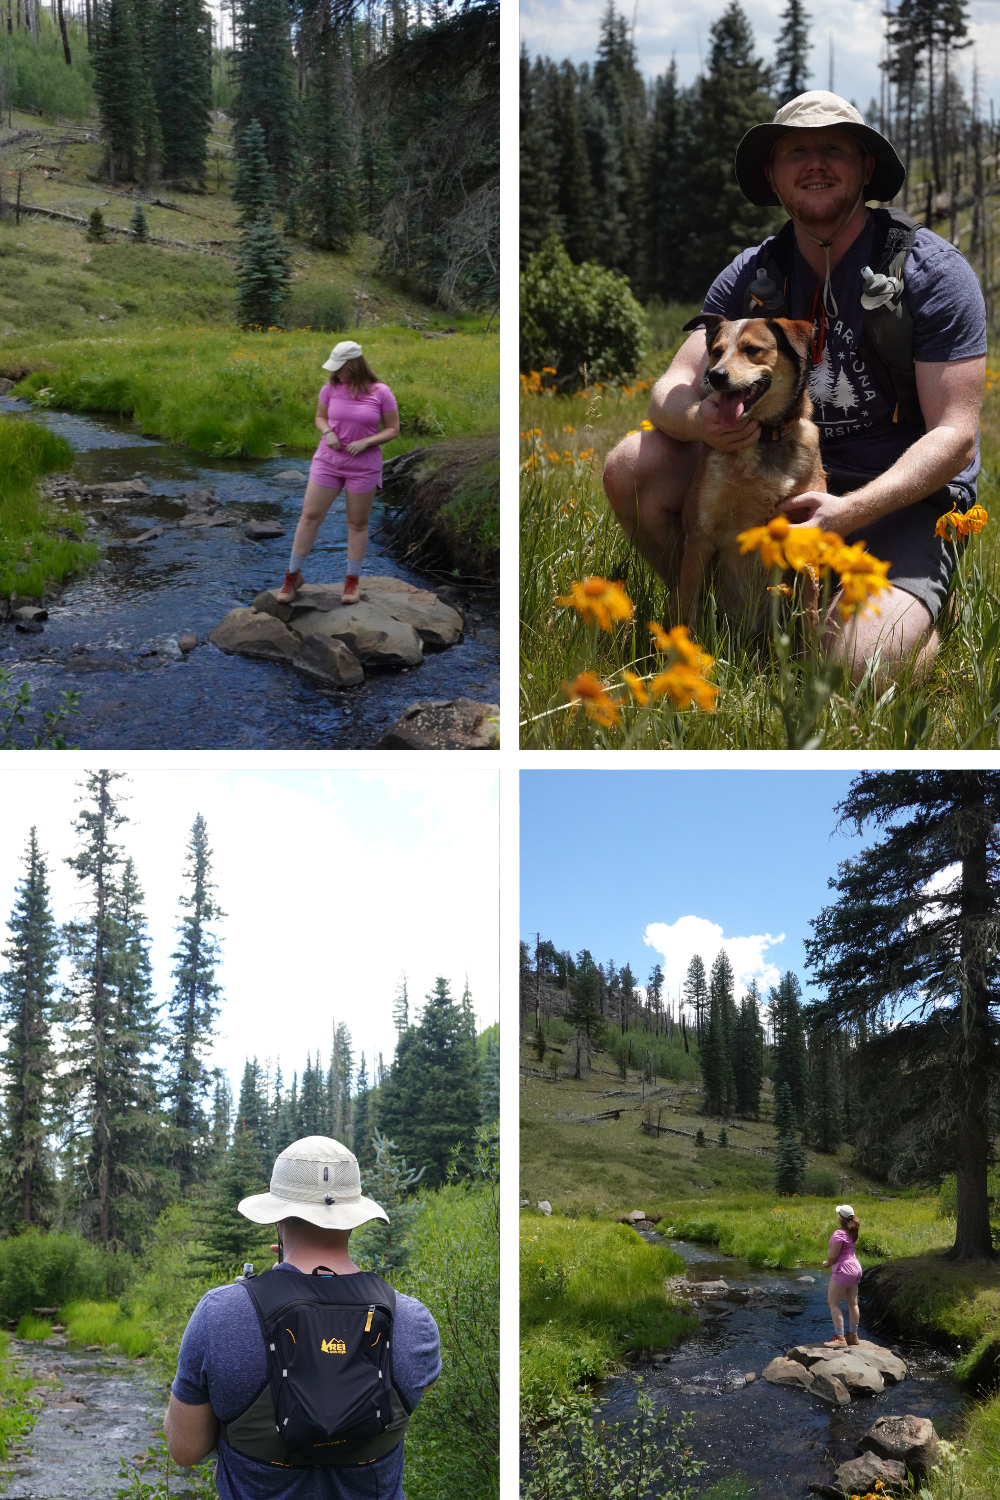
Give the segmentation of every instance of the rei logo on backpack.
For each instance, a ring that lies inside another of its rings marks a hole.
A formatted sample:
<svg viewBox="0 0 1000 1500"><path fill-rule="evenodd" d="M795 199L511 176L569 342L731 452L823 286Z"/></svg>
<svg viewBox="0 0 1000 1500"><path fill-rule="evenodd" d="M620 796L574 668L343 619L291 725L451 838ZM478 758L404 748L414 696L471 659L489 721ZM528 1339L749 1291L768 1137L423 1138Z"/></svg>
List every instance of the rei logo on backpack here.
<svg viewBox="0 0 1000 1500"><path fill-rule="evenodd" d="M223 1429L223 1437L238 1453L280 1466L363 1464L392 1451L402 1439L410 1412L392 1382L392 1334L396 1303L394 1290L375 1274L320 1275L320 1267L309 1276L294 1271L270 1271L244 1281L257 1310L269 1357L269 1379L249 1408Z"/></svg>

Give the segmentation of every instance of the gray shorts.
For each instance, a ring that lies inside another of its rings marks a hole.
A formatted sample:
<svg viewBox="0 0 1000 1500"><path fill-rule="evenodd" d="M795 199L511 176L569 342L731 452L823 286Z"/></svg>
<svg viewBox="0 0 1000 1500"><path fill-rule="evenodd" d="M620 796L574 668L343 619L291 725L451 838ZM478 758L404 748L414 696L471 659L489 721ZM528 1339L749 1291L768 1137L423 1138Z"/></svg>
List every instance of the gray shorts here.
<svg viewBox="0 0 1000 1500"><path fill-rule="evenodd" d="M972 502L965 486L948 484L929 496L852 533L845 539L852 542L863 540L872 555L891 564L887 577L893 585L917 597L936 620L944 604L954 567L954 545L934 535L937 518L954 508L964 512ZM832 469L828 474L827 485L830 493L843 495L867 482L866 477Z"/></svg>

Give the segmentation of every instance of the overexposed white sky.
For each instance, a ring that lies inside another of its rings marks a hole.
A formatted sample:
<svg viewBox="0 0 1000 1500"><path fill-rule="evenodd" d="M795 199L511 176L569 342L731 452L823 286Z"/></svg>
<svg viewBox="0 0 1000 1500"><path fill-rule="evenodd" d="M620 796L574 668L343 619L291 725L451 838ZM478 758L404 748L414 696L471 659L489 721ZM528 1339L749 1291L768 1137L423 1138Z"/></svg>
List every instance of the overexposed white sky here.
<svg viewBox="0 0 1000 1500"><path fill-rule="evenodd" d="M882 0L806 0L814 46L809 57L812 88L828 88L830 39L833 35L834 90L865 110L871 97L879 98L879 61L882 43ZM709 29L726 8L727 0L712 0L704 7L681 0L616 0L619 10L636 24L634 34L640 70L647 76L662 74L675 54L680 81L689 85L698 75L709 48ZM605 0L520 0L520 34L532 57L538 54L579 63L594 60ZM1000 0L971 0L969 34L975 46L957 54L954 62L971 99L971 58L976 53L985 116L989 116L990 98L1000 113ZM787 0L740 0L754 31L757 54L771 63Z"/></svg>
<svg viewBox="0 0 1000 1500"><path fill-rule="evenodd" d="M369 1063L380 1048L388 1064L396 1040L391 1013L398 976L406 970L412 1009L443 973L459 997L467 975L481 1028L498 1018L498 778L478 757L421 757L386 771L141 770L116 785L130 796L118 840L133 857L145 893L157 997L168 999L186 842L197 812L205 815L213 851L217 898L227 916L216 928L224 940L218 978L225 992L214 1059L238 1086L246 1056L280 1060L286 1080L318 1046L328 1061L333 1022L344 1021ZM48 860L52 901L57 921L71 920L80 897L76 874L63 862L77 847L71 828L81 772L73 757L49 756L44 771L6 763L0 771L0 944L22 872L21 856L32 822Z"/></svg>

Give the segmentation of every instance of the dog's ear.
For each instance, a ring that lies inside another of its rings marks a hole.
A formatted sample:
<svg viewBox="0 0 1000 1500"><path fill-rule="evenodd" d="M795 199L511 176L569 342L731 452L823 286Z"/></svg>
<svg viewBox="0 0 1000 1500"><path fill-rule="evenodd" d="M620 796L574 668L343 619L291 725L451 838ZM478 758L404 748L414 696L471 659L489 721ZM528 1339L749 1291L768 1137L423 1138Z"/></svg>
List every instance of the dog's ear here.
<svg viewBox="0 0 1000 1500"><path fill-rule="evenodd" d="M700 313L683 325L682 331L689 332L694 331L700 327L704 326L706 335L706 343L709 348L721 324L728 321L717 314Z"/></svg>
<svg viewBox="0 0 1000 1500"><path fill-rule="evenodd" d="M813 328L810 322L803 320L793 320L782 318L767 320L779 328L784 334L792 348L800 358L804 360L808 357Z"/></svg>

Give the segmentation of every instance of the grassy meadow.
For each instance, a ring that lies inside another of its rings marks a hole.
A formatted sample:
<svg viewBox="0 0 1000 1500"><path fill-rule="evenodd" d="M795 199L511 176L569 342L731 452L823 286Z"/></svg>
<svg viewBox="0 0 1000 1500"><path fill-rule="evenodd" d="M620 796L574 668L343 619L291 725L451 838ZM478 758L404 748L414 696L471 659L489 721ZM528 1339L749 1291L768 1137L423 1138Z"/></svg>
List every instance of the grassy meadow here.
<svg viewBox="0 0 1000 1500"><path fill-rule="evenodd" d="M70 466L73 451L65 440L37 423L18 418L0 422L0 596L40 597L49 579L62 580L91 566L100 555L95 544L83 540L84 527L82 519L73 513L57 513L38 496L37 481L47 472ZM75 532L81 540L75 542L55 529L57 525L63 531Z"/></svg>
<svg viewBox="0 0 1000 1500"><path fill-rule="evenodd" d="M656 308L651 319L655 348L632 383L591 388L572 395L550 393L522 376L521 424L521 744L531 749L772 749L991 748L1000 743L1000 675L996 666L1000 616L1000 367L991 355L981 419L982 468L978 498L995 520L965 546L951 608L938 622L943 641L929 681L920 683L911 670L879 697L867 679L856 689L779 650L773 639L746 638L717 619L709 596L696 639L715 658L711 678L719 690L714 712L676 708L666 699L642 706L629 701L615 724L602 726L568 703L562 685L588 670L623 697L626 671L645 677L658 668L646 625L667 620L666 587L625 540L605 500L600 477L607 452L647 416L649 387L668 364L685 337L680 328L697 307ZM554 602L587 575L621 581L635 608L633 618L606 634L576 622L576 614ZM786 627L795 606L782 606Z"/></svg>

